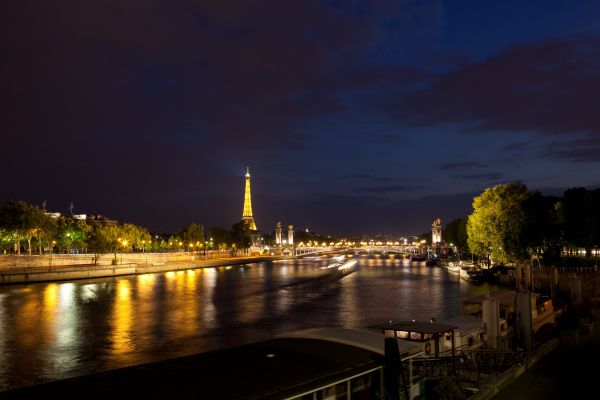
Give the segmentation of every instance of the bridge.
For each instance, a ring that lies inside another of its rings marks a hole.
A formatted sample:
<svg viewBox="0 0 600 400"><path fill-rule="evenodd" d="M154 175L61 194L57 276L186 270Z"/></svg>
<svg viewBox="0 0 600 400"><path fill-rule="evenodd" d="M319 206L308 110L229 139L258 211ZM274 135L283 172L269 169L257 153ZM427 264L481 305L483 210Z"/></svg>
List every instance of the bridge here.
<svg viewBox="0 0 600 400"><path fill-rule="evenodd" d="M335 252L355 251L358 252L389 253L414 254L422 254L423 250L421 247L413 245L367 245L363 246L301 246L293 248L293 256L300 256L314 254L319 254Z"/></svg>

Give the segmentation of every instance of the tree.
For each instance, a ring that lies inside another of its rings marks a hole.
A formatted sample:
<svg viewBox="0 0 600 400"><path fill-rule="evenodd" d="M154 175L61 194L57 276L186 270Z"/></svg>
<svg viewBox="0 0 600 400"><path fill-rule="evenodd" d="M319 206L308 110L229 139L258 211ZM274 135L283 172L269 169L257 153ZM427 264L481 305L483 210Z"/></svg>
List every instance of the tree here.
<svg viewBox="0 0 600 400"><path fill-rule="evenodd" d="M50 245L51 239L55 236L57 228L57 220L43 213L39 219L39 223L38 228L36 231L36 237L38 245L39 253L41 256L45 245Z"/></svg>
<svg viewBox="0 0 600 400"><path fill-rule="evenodd" d="M528 217L528 221L523 230L523 241L536 255L541 256L544 264L548 266L559 263L561 250L563 246L562 231L562 219L560 213L560 199L554 196L543 196L539 192L535 192L524 202L525 212Z"/></svg>
<svg viewBox="0 0 600 400"><path fill-rule="evenodd" d="M124 223L119 229L120 234L119 238L122 248L124 252L129 252L136 248L145 250L146 246L150 246L151 237L150 233L144 228L135 225L130 223Z"/></svg>
<svg viewBox="0 0 600 400"><path fill-rule="evenodd" d="M476 255L486 257L491 254L494 259L503 262L510 262L524 258L527 254L527 246L524 233L526 225L531 221L525 203L532 195L524 184L516 182L501 184L487 189L480 195L474 198L473 205L473 211L469 217L467 223L468 245L471 252Z"/></svg>
<svg viewBox="0 0 600 400"><path fill-rule="evenodd" d="M36 231L42 223L43 218L47 217L43 211L39 208L22 201L11 201L4 204L0 210L0 227L12 232L17 248L17 253L20 254L20 243L23 238L27 239L28 245L28 252L31 256L31 240L36 235Z"/></svg>
<svg viewBox="0 0 600 400"><path fill-rule="evenodd" d="M455 219L446 225L443 231L443 237L445 242L454 244L453 245L457 248L459 253L468 252L469 248L468 246L467 223L467 219Z"/></svg>
<svg viewBox="0 0 600 400"><path fill-rule="evenodd" d="M11 247L15 242L14 235L11 231L4 229L0 228L0 251L4 252L8 250L9 251L10 251Z"/></svg>
<svg viewBox="0 0 600 400"><path fill-rule="evenodd" d="M118 238L118 233L115 227L105 227L99 224L95 224L91 226L88 238L88 250L94 254L94 265L96 265L101 256L110 252L114 252L114 259L113 263L116 263L116 245Z"/></svg>
<svg viewBox="0 0 600 400"><path fill-rule="evenodd" d="M224 250L231 247L233 243L231 232L224 228L220 227L209 228L209 235L213 240L213 244L216 248L220 250Z"/></svg>
<svg viewBox="0 0 600 400"><path fill-rule="evenodd" d="M84 221L76 219L69 215L64 216L60 216L56 223L55 237L59 247L59 249L65 249L67 253L70 253L72 248L85 247L87 238L86 233L90 229Z"/></svg>
<svg viewBox="0 0 600 400"><path fill-rule="evenodd" d="M233 241L233 256L237 255L237 251L241 249L245 251L250 248L251 244L250 230L247 224L243 221L237 223L232 226L231 234Z"/></svg>
<svg viewBox="0 0 600 400"><path fill-rule="evenodd" d="M200 244L204 244L205 237L203 225L192 223L182 229L179 235L188 246L191 244L199 245Z"/></svg>
<svg viewBox="0 0 600 400"><path fill-rule="evenodd" d="M178 243L180 240L179 238L171 235L168 239L168 243L169 249L171 252L173 249L178 247Z"/></svg>
<svg viewBox="0 0 600 400"><path fill-rule="evenodd" d="M572 188L565 192L562 200L561 209L564 220L564 238L568 246L572 248L584 248L588 257L591 255L591 249L600 244L600 189L589 191L584 188Z"/></svg>

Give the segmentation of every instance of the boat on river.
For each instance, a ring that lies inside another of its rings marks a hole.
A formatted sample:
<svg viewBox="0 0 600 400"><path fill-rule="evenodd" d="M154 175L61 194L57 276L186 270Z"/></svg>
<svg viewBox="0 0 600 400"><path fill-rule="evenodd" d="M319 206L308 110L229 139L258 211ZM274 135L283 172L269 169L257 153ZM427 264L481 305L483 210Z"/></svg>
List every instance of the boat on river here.
<svg viewBox="0 0 600 400"><path fill-rule="evenodd" d="M441 265L441 263L439 259L433 258L431 258L426 260L426 266L432 267L436 267Z"/></svg>
<svg viewBox="0 0 600 400"><path fill-rule="evenodd" d="M332 272L343 276L351 273L356 271L357 260L349 260L345 261L335 261L335 262L319 268L319 269L324 270L328 270Z"/></svg>
<svg viewBox="0 0 600 400"><path fill-rule="evenodd" d="M427 256L423 254L412 254L410 257L410 261L425 261L427 260Z"/></svg>

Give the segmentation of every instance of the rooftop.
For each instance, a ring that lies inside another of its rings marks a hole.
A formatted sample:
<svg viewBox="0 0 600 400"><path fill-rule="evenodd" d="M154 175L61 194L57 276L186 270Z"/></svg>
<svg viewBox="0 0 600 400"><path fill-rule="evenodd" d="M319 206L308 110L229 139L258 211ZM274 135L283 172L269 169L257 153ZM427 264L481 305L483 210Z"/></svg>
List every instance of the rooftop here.
<svg viewBox="0 0 600 400"><path fill-rule="evenodd" d="M439 334L453 331L458 326L434 322L424 321L389 321L385 323L369 326L370 329L390 330L421 333L428 334Z"/></svg>

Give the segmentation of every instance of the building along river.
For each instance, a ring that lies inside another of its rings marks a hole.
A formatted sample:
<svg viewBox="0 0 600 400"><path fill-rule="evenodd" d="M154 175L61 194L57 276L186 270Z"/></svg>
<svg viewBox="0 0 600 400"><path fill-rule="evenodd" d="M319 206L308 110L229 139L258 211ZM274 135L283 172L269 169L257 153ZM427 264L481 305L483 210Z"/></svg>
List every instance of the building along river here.
<svg viewBox="0 0 600 400"><path fill-rule="evenodd" d="M222 348L270 338L279 333L320 326L338 326L359 328L389 320L434 318L441 320L460 315L462 299L498 289L492 286L471 284L442 268L428 267L425 263L379 256L359 256L356 272L333 279L323 267L331 263L331 259L324 256L234 266L76 281L5 285L0 287L0 391L58 379Z"/></svg>

